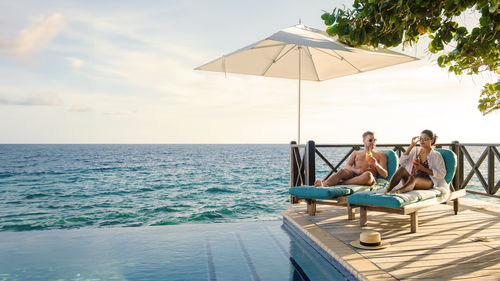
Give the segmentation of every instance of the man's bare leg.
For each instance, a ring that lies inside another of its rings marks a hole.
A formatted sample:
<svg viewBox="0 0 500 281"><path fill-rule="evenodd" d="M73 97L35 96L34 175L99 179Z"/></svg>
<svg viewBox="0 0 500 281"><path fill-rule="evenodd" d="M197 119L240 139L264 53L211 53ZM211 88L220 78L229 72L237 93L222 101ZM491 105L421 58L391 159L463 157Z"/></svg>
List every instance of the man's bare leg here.
<svg viewBox="0 0 500 281"><path fill-rule="evenodd" d="M332 186L336 185L341 181L347 180L348 179L352 177L352 172L348 170L344 169L341 169L340 171L335 174L329 177L327 180L323 181L323 186ZM317 182L316 180L315 184L316 186L316 182Z"/></svg>
<svg viewBox="0 0 500 281"><path fill-rule="evenodd" d="M406 183L408 178L410 175L406 169L407 168L401 167L395 172L395 173L392 177L386 189L386 193L390 192L402 179L404 184Z"/></svg>
<svg viewBox="0 0 500 281"><path fill-rule="evenodd" d="M376 181L372 174L373 173L371 173L367 171L360 175L344 181L343 184L354 185L354 184L361 185L372 185L376 183Z"/></svg>

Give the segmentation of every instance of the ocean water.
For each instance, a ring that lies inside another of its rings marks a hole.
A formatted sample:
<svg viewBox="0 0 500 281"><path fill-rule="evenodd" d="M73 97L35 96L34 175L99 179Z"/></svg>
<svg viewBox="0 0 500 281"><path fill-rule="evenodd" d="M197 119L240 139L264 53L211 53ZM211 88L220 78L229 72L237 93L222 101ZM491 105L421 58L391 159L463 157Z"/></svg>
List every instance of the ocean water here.
<svg viewBox="0 0 500 281"><path fill-rule="evenodd" d="M137 145L0 145L0 230L34 230L62 228L163 225L204 222L228 222L278 219L280 211L284 209L287 197L288 175L288 145Z"/></svg>
<svg viewBox="0 0 500 281"><path fill-rule="evenodd" d="M53 229L148 226L199 223L260 221L281 219L280 212L285 209L288 198L289 174L289 149L288 145L118 145L28 145L0 144L0 231L23 231ZM328 159L340 159L348 149L320 149ZM317 177L326 175L329 168L317 157ZM475 176L472 181L472 189L482 190ZM478 150L471 153L476 156L482 152ZM486 200L496 200L483 197L479 198Z"/></svg>

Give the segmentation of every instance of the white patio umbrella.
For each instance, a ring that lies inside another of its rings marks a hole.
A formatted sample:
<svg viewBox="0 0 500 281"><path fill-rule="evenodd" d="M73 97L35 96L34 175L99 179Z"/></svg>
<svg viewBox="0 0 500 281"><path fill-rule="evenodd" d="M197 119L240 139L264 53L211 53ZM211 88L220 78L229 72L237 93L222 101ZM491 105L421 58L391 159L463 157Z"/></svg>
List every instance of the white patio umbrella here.
<svg viewBox="0 0 500 281"><path fill-rule="evenodd" d="M345 45L335 40L322 31L299 24L282 30L261 41L255 43L196 68L198 70L245 74L294 79L298 79L298 135L297 142L300 143L300 114L301 80L320 81L363 72L416 60L416 58L385 49L371 50L367 48L353 48Z"/></svg>

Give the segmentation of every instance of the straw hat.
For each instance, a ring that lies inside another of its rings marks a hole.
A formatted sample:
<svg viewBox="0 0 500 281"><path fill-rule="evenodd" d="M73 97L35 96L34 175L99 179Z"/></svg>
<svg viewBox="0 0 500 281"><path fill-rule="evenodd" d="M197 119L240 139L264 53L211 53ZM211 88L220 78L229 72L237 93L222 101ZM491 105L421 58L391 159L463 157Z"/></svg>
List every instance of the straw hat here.
<svg viewBox="0 0 500 281"><path fill-rule="evenodd" d="M360 232L360 239L355 241L350 242L350 244L354 247L363 249L374 250L382 249L387 247L391 244L389 242L382 240L379 232L371 231Z"/></svg>

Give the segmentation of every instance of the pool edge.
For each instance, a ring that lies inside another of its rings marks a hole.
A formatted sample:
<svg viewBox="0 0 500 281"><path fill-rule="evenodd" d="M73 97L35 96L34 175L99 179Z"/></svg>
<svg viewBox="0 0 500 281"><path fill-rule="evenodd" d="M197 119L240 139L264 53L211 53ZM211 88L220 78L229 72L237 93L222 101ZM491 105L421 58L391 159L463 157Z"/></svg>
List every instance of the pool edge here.
<svg viewBox="0 0 500 281"><path fill-rule="evenodd" d="M348 280L358 280L362 281L373 280L397 280L393 276L382 270L370 261L338 239L318 226L301 214L289 209L281 212L284 225L289 228L301 238L305 241L339 271Z"/></svg>

